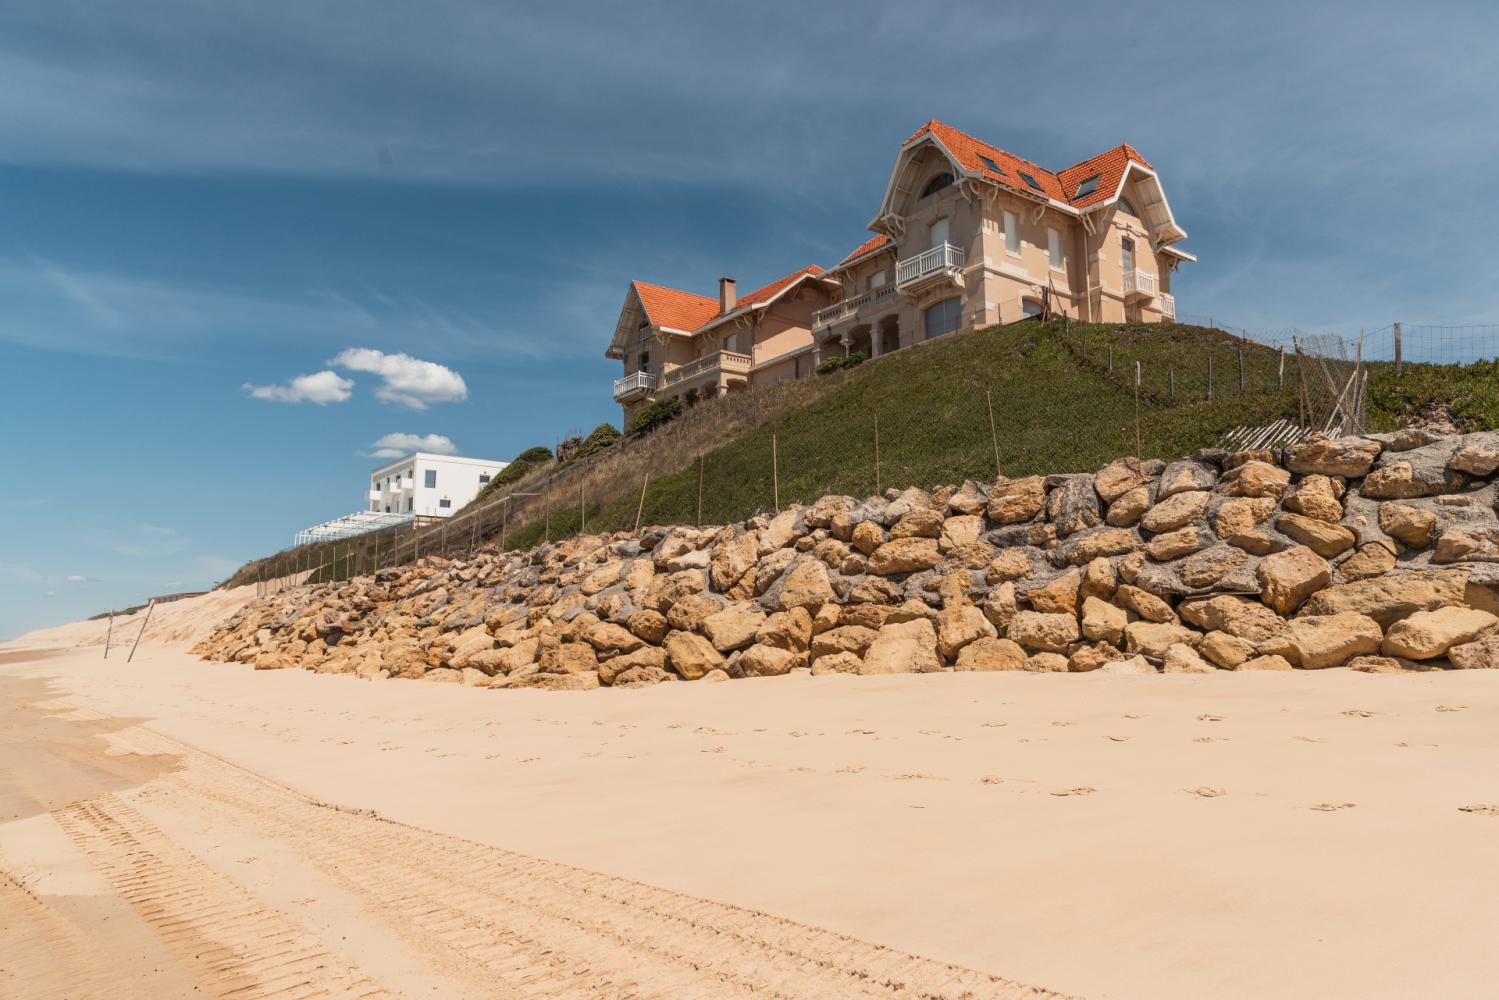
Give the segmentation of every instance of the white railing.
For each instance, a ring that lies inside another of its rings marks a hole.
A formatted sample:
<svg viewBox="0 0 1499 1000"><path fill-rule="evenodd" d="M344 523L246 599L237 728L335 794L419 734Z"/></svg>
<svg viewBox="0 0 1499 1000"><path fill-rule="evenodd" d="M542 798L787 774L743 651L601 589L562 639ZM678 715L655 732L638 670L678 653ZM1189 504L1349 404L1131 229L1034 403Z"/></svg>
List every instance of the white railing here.
<svg viewBox="0 0 1499 1000"><path fill-rule="evenodd" d="M894 285L886 285L872 289L861 294L841 301L813 313L812 320L813 328L823 327L857 314L867 306L883 301L895 292Z"/></svg>
<svg viewBox="0 0 1499 1000"><path fill-rule="evenodd" d="M1154 296L1156 292L1156 280L1154 276L1137 270L1124 272L1124 291L1126 295L1135 294L1146 296Z"/></svg>
<svg viewBox="0 0 1499 1000"><path fill-rule="evenodd" d="M614 398L618 400L626 396L639 392L648 392L656 389L657 379L656 374L646 371L638 371L614 381Z"/></svg>
<svg viewBox="0 0 1499 1000"><path fill-rule="evenodd" d="M963 250L946 242L911 258L896 263L896 285L900 286L920 280L931 275L955 270L964 266L966 256Z"/></svg>
<svg viewBox="0 0 1499 1000"><path fill-rule="evenodd" d="M719 371L740 374L747 374L752 364L752 356L732 352L724 351L708 355L682 366L669 370L663 374L662 386L669 386L708 372Z"/></svg>
<svg viewBox="0 0 1499 1000"><path fill-rule="evenodd" d="M1158 305L1160 313L1165 317L1175 318L1176 312L1174 297L1167 293L1161 293L1158 297Z"/></svg>
<svg viewBox="0 0 1499 1000"><path fill-rule="evenodd" d="M367 499L374 502L377 502L381 500L383 495L379 489L370 489Z"/></svg>

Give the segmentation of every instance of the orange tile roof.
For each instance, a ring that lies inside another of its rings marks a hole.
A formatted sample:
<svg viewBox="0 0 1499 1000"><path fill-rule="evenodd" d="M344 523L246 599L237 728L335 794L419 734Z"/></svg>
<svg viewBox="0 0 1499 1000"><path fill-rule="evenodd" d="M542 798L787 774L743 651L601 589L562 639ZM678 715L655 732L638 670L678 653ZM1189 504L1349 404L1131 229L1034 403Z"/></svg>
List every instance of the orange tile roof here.
<svg viewBox="0 0 1499 1000"><path fill-rule="evenodd" d="M753 304L772 297L794 281L806 275L819 276L823 273L823 269L817 265L808 265L796 271L738 298L736 308L747 305Z"/></svg>
<svg viewBox="0 0 1499 1000"><path fill-rule="evenodd" d="M843 258L838 267L840 267L893 241L887 234L879 234L863 243Z"/></svg>
<svg viewBox="0 0 1499 1000"><path fill-rule="evenodd" d="M951 152L965 171L972 171L1003 185L1034 195L1038 194L1083 209L1112 196L1128 162L1132 160L1149 169L1150 163L1127 143L1121 145L1059 172L1055 173L936 120L930 120L906 140L907 144L929 133ZM1096 191L1076 200L1071 197L1080 182L1095 173L1101 174ZM1022 171L1031 174L1042 188L1039 192L1027 184L1019 175ZM983 162L981 157L987 157L1005 172L999 176Z"/></svg>
<svg viewBox="0 0 1499 1000"><path fill-rule="evenodd" d="M652 325L687 331L695 330L717 316L719 309L719 299L635 280L632 284L644 307L648 318Z"/></svg>

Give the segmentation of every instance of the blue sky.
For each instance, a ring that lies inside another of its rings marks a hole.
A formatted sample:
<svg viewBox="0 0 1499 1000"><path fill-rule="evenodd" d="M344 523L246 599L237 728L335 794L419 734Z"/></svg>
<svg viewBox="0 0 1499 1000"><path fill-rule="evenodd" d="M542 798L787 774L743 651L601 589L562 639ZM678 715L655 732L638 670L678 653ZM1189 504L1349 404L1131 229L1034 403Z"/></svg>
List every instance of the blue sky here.
<svg viewBox="0 0 1499 1000"><path fill-rule="evenodd" d="M358 507L375 442L387 435L444 435L463 453L500 458L619 417L608 390L617 365L602 358L628 281L634 276L709 293L724 272L748 289L806 263L833 263L864 237L900 140L934 116L1055 169L1127 140L1156 164L1198 262L1175 281L1180 311L1254 329L1356 330L1389 324L1496 322L1499 95L1490 70L1499 12L1485 5L1287 4L600 4L392 3L11 0L0 11L0 422L8 432L10 514L0 528L0 637L220 579L246 558L285 546L298 528ZM311 403L259 398L296 377L327 371ZM351 348L380 352L382 373L329 363Z"/></svg>

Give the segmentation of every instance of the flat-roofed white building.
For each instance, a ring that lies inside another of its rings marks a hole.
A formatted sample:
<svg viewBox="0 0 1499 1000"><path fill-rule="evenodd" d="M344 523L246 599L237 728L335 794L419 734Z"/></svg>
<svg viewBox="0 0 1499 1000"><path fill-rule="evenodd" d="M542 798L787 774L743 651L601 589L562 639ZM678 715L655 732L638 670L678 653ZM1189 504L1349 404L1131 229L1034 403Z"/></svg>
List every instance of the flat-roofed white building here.
<svg viewBox="0 0 1499 1000"><path fill-rule="evenodd" d="M367 501L367 511L383 514L404 514L422 517L447 517L468 504L493 477L509 463L503 461L417 452L384 465L372 471Z"/></svg>

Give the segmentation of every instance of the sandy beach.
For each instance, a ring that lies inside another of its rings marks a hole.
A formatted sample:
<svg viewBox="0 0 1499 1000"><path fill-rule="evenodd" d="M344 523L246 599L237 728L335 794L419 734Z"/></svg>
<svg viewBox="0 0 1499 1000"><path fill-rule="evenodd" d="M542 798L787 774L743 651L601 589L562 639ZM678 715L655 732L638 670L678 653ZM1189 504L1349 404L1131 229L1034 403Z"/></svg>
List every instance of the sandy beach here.
<svg viewBox="0 0 1499 1000"><path fill-rule="evenodd" d="M235 601L218 595L216 607L169 606L130 664L94 645L96 622L0 646L7 765L0 783L0 860L12 916L26 896L43 910L50 937L111 925L103 946L78 947L81 981L163 995L201 975L189 962L155 960L173 944L150 927L151 901L130 899L131 877L102 846L108 833L149 844L165 869L200 868L254 920L317 943L308 960L360 995L564 995L516 986L404 921L396 904L412 887L377 901L383 856L340 858L329 844L363 844L366 834L342 825L400 827L412 863L488 851L501 870L598 873L638 892L765 914L768 938L828 939L827 955L882 945L940 982L975 976L971 995L1028 995L1016 983L1087 998L1487 996L1499 967L1489 940L1499 904L1486 888L1499 873L1499 677L1487 671L1372 676L1345 671L1152 677L1012 673L875 678L798 676L586 692L491 691L417 681L375 681L199 661L182 646ZM636 942L606 946L574 941L590 970L628 957L582 993L611 994L628 974L642 995L756 995L753 971L732 989L718 960L716 985L663 986L688 967ZM0 944L0 981L16 996L45 995L25 955L39 928ZM819 967L815 981L788 981L782 995L901 995ZM632 931L676 940L659 907L633 911ZM460 897L476 891L470 876L435 866L427 877ZM646 953L665 965L658 975L628 972ZM478 941L492 917L457 917Z"/></svg>

